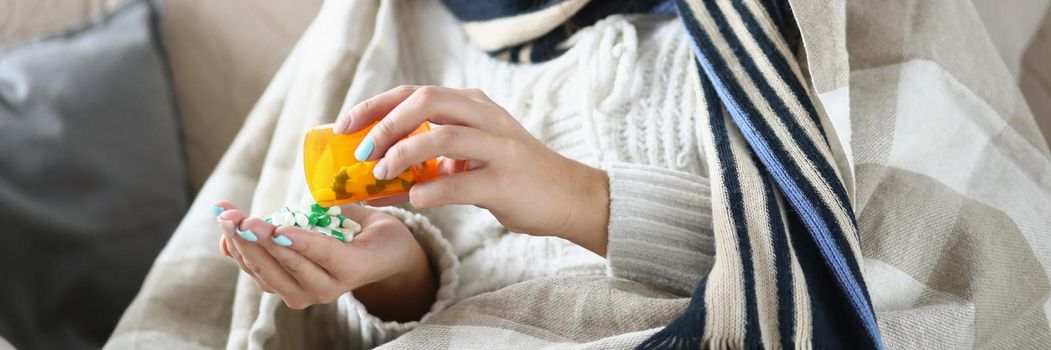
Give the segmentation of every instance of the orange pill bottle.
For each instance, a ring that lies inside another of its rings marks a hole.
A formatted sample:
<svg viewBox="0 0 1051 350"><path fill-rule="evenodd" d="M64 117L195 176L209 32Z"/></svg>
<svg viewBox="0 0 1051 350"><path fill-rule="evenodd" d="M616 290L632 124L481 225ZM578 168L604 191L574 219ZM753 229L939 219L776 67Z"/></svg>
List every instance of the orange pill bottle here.
<svg viewBox="0 0 1051 350"><path fill-rule="evenodd" d="M304 143L304 162L306 181L312 195L319 205L329 207L346 203L382 198L407 193L414 184L437 178L437 160L433 159L411 166L396 177L389 180L377 180L372 173L377 161L358 161L355 157L355 150L375 124L352 134L334 134L331 123L314 127L307 132ZM429 123L423 123L407 137L413 136L430 130Z"/></svg>

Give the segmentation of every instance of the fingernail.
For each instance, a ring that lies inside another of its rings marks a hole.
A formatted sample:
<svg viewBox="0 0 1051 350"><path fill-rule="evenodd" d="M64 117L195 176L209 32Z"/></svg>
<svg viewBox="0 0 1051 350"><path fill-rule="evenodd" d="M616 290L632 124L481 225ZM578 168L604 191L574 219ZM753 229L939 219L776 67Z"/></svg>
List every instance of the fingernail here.
<svg viewBox="0 0 1051 350"><path fill-rule="evenodd" d="M387 167L385 163L385 158L381 158L375 165L373 171L374 177L378 180L386 180L387 171Z"/></svg>
<svg viewBox="0 0 1051 350"><path fill-rule="evenodd" d="M251 230L237 230L237 233L243 238L248 241L252 242L256 242L258 238Z"/></svg>
<svg viewBox="0 0 1051 350"><path fill-rule="evenodd" d="M285 236L281 236L277 235L272 237L271 236L272 241L281 246L287 247L291 245L292 245L292 241L288 238Z"/></svg>
<svg viewBox="0 0 1051 350"><path fill-rule="evenodd" d="M211 209L213 216L217 217L226 209L218 205L212 205Z"/></svg>
<svg viewBox="0 0 1051 350"><path fill-rule="evenodd" d="M372 152L374 147L374 142L371 136L372 135L368 135L358 147L355 152L355 157L360 161L364 161L368 159Z"/></svg>

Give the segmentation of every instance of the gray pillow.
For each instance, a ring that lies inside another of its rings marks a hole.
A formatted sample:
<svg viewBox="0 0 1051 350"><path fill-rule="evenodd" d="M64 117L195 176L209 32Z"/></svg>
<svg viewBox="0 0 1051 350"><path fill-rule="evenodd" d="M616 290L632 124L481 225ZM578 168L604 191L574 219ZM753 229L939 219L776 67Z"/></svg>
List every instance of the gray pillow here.
<svg viewBox="0 0 1051 350"><path fill-rule="evenodd" d="M0 335L19 348L97 348L103 344L128 303L132 300L154 259L185 212L189 202L188 182L182 153L174 98L157 34L157 15L154 3L138 0L93 24L71 32L0 50Z"/></svg>

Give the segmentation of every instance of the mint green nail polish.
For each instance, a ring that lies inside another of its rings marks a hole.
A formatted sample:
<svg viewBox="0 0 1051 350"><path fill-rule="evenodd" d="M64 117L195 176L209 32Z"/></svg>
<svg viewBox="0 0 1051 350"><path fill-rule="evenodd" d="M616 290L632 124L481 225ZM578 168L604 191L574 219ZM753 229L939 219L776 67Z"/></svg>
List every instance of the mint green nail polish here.
<svg viewBox="0 0 1051 350"><path fill-rule="evenodd" d="M237 232L242 238L251 242L256 242L258 238L251 230L245 230L243 231L238 229Z"/></svg>
<svg viewBox="0 0 1051 350"><path fill-rule="evenodd" d="M218 216L225 210L223 207L216 205L212 205L211 211L212 211L213 216L217 217Z"/></svg>
<svg viewBox="0 0 1051 350"><path fill-rule="evenodd" d="M291 245L292 245L292 241L288 238L284 236L274 236L271 238L276 244L287 247Z"/></svg>
<svg viewBox="0 0 1051 350"><path fill-rule="evenodd" d="M375 145L371 135L365 137L363 141L358 147L355 152L355 156L359 161L363 161L367 160L373 151Z"/></svg>

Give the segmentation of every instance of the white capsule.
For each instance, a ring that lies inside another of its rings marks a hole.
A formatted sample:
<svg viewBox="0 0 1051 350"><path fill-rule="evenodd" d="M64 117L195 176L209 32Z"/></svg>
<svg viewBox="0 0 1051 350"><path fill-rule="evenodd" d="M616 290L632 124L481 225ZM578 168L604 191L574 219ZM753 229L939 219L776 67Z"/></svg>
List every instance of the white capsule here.
<svg viewBox="0 0 1051 350"><path fill-rule="evenodd" d="M326 228L320 227L315 226L313 229L315 231L327 235L325 236L330 236L332 235L332 231Z"/></svg>
<svg viewBox="0 0 1051 350"><path fill-rule="evenodd" d="M341 214L341 208L338 206L334 206L327 209L327 215L333 216L337 216Z"/></svg>
<svg viewBox="0 0 1051 350"><path fill-rule="evenodd" d="M341 224L341 227L350 231L353 233L358 233L361 229L361 225L356 222L355 221L348 218L348 219L343 220Z"/></svg>
<svg viewBox="0 0 1051 350"><path fill-rule="evenodd" d="M290 226L295 224L295 220L294 215L290 212L283 212L281 213L280 213L282 225L286 226Z"/></svg>
<svg viewBox="0 0 1051 350"><path fill-rule="evenodd" d="M309 220L307 216L301 213L297 212L296 212L294 216L295 224L300 227L305 228L309 226Z"/></svg>
<svg viewBox="0 0 1051 350"><path fill-rule="evenodd" d="M330 217L330 220L328 225L326 225L326 228L330 229L334 229L338 227L339 227L339 218L337 217Z"/></svg>

